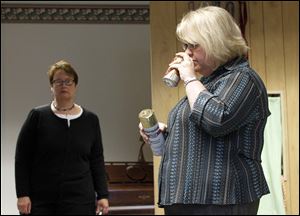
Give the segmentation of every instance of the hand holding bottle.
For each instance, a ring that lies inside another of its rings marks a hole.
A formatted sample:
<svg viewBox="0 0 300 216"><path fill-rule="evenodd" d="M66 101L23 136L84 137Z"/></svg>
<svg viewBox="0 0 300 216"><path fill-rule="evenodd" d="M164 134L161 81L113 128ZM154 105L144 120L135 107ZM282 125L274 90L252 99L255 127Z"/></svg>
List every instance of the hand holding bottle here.
<svg viewBox="0 0 300 216"><path fill-rule="evenodd" d="M149 143L149 137L145 132L143 127L141 123L139 123L139 130L140 134L142 137L145 143ZM158 121L160 131L163 133L166 131L167 125L163 123L159 122Z"/></svg>
<svg viewBox="0 0 300 216"><path fill-rule="evenodd" d="M145 142L146 142L151 145L150 146L154 155L158 156L162 155L163 148L164 142L164 137L153 111L150 109L144 109L139 113L140 125L139 124L140 129L140 133L143 138ZM164 127L160 124L162 128Z"/></svg>

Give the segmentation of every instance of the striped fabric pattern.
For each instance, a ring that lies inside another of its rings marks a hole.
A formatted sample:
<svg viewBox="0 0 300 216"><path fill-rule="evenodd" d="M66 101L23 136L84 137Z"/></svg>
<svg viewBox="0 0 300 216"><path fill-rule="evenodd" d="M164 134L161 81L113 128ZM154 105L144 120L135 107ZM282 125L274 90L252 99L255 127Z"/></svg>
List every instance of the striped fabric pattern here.
<svg viewBox="0 0 300 216"><path fill-rule="evenodd" d="M187 97L182 98L172 110L169 115L165 146L160 166L159 181L159 206L175 204L233 204L248 203L258 199L263 195L269 193L268 186L265 179L261 164L261 154L263 146L263 134L267 119L270 114L266 89L262 81L254 70L250 68L247 59L240 57L220 67L209 77L204 77L200 80L207 89L199 94L192 110L190 108Z"/></svg>

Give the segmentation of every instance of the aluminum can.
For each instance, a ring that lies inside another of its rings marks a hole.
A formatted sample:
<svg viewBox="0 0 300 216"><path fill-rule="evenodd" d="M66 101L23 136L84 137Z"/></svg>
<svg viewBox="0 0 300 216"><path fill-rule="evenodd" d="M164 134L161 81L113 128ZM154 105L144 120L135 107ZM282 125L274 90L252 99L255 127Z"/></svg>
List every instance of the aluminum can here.
<svg viewBox="0 0 300 216"><path fill-rule="evenodd" d="M169 87L177 87L180 80L179 73L177 70L178 69L172 69L169 73L164 76L163 79L164 83Z"/></svg>
<svg viewBox="0 0 300 216"><path fill-rule="evenodd" d="M149 143L151 148L154 155L158 156L162 155L162 152L165 139L164 138L163 134L159 128L159 126L158 122L154 113L151 109L143 109L139 114L139 118L142 125L144 129L144 131L149 137Z"/></svg>
<svg viewBox="0 0 300 216"><path fill-rule="evenodd" d="M174 68L175 69L170 70L162 79L165 84L169 87L177 87L180 80L179 72L178 70ZM172 62L176 62L179 63L183 60L182 59L181 57L175 57L174 61Z"/></svg>

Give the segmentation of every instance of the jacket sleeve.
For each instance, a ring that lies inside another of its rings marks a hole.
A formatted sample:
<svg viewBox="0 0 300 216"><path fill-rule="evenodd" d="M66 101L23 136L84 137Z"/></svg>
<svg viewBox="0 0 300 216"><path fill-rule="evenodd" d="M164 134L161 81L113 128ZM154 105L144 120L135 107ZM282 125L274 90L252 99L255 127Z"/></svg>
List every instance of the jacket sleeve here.
<svg viewBox="0 0 300 216"><path fill-rule="evenodd" d="M190 119L214 137L223 136L235 130L252 121L261 117L262 107L260 103L262 95L262 89L259 89L258 87L247 72L240 72L232 75L228 78L219 83L213 93L206 90L201 92L198 96L190 115Z"/></svg>
<svg viewBox="0 0 300 216"><path fill-rule="evenodd" d="M33 157L33 153L36 140L36 132L38 120L38 114L33 108L28 115L20 131L17 141L15 155L15 180L17 197L30 196L30 182L31 164Z"/></svg>
<svg viewBox="0 0 300 216"><path fill-rule="evenodd" d="M92 150L90 162L90 165L93 178L94 186L95 190L97 194L97 199L108 198L108 191L106 174L104 160L103 149L101 131L98 117L96 117L95 124L96 139L93 145Z"/></svg>

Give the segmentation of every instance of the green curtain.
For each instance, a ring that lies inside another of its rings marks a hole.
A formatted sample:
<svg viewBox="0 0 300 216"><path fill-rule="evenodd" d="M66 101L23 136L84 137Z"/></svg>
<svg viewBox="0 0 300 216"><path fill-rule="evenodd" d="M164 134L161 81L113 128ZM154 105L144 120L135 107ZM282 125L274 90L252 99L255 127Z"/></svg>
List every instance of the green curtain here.
<svg viewBox="0 0 300 216"><path fill-rule="evenodd" d="M270 190L270 194L266 195L261 198L258 213L260 215L284 215L285 213L283 197L281 181L281 172L282 166L281 162L282 158L282 137L281 114L281 105L280 96L276 97L269 97L269 107L271 114L268 118L264 134L264 145L262 153L262 164L266 179Z"/></svg>

